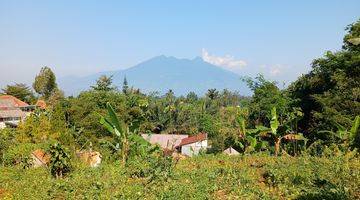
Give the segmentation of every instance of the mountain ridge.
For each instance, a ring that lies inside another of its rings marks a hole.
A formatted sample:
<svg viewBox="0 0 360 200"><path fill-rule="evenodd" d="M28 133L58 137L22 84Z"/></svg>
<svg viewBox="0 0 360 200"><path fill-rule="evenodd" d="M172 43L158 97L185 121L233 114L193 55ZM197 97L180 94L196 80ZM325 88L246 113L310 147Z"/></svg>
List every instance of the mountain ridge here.
<svg viewBox="0 0 360 200"><path fill-rule="evenodd" d="M204 95L208 89L215 88L219 90L226 89L237 91L242 95L249 95L250 91L240 79L240 75L203 61L201 57L195 57L194 59L178 58L171 56L160 55L149 59L134 66L126 69L100 72L90 75L76 78L72 76L64 77L59 79L59 85L64 91L66 95L77 95L82 91L90 89L90 86L95 84L98 77L102 75L113 76L113 84L118 87L121 88L125 75L130 85L146 93L158 91L162 94L166 92L170 89L174 91L175 95L185 95L191 91L192 91L199 95Z"/></svg>

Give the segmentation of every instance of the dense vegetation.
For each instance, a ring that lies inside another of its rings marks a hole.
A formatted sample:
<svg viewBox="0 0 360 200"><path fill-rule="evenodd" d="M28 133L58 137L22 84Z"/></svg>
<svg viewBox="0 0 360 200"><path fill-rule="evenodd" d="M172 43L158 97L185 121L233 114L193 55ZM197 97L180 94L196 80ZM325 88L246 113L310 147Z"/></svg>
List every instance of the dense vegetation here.
<svg viewBox="0 0 360 200"><path fill-rule="evenodd" d="M253 91L253 97L245 97L236 92L225 90L210 89L202 98L191 92L186 96L176 97L170 89L165 95L153 94L143 94L140 90L130 87L126 78L121 89L113 85L111 77L101 76L96 84L75 97L65 97L56 84L56 77L49 67L44 67L36 78L33 87L39 98L45 100L49 106L45 111L37 110L15 129L0 130L0 198L97 198L102 199L112 197L130 199L176 199L240 198L257 199L353 199L360 198L360 164L358 152L360 145L360 135L359 130L360 116L360 21L348 26L342 50L335 52L327 52L323 58L315 59L311 71L298 79L287 88L281 90L275 82L267 80L262 76L244 79ZM198 157L181 160L175 160L163 153L160 148L149 144L138 135L141 133L196 134L200 132L207 132L211 148ZM102 153L103 163L99 168L92 169L82 165L75 157L75 151L81 149L94 149ZM29 169L29 156L32 151L40 148L46 150L52 156L49 168ZM36 96L25 84L8 85L3 91L30 103L36 102ZM230 146L239 151L243 155L231 158L218 154Z"/></svg>

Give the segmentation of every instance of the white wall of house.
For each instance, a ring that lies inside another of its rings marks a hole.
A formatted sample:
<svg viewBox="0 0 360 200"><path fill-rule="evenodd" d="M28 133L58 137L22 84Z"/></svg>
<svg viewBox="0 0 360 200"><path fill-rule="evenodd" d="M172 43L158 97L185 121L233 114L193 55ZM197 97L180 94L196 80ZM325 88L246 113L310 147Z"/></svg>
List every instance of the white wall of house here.
<svg viewBox="0 0 360 200"><path fill-rule="evenodd" d="M0 122L0 129L2 129L6 128L5 122Z"/></svg>
<svg viewBox="0 0 360 200"><path fill-rule="evenodd" d="M201 150L206 150L208 144L207 140L203 140L203 141L193 143L185 145L184 144L181 148L181 153L184 155L190 156L190 157L194 155L198 155Z"/></svg>

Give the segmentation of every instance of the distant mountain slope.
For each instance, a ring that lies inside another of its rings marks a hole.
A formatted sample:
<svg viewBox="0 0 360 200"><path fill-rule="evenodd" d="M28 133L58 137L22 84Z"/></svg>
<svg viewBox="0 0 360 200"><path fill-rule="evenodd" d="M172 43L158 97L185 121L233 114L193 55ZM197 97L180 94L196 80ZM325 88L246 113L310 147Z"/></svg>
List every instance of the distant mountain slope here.
<svg viewBox="0 0 360 200"><path fill-rule="evenodd" d="M120 88L121 88L125 75L130 85L136 88L140 88L144 92L150 92L157 91L163 94L170 89L174 91L176 95L186 95L188 92L193 91L201 96L206 93L208 89L213 88L221 90L226 88L233 91L238 91L243 95L251 94L249 90L246 86L240 79L239 75L205 62L199 57L192 60L186 59L178 59L174 57L158 56L127 69L123 70L99 73L84 77L66 77L59 80L59 87L65 91L66 95L75 95L82 91L90 88L90 86L95 84L97 78L102 75L113 75L113 83Z"/></svg>

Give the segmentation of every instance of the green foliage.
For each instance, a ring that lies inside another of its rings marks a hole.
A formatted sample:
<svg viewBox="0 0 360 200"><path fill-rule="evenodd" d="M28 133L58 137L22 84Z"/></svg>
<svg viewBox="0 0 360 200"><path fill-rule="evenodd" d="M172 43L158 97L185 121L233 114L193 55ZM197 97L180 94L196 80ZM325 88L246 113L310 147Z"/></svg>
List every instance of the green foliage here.
<svg viewBox="0 0 360 200"><path fill-rule="evenodd" d="M30 167L31 163L31 154L34 150L44 148L48 145L45 143L38 144L28 143L20 143L18 144L13 144L9 145L6 151L4 152L3 157L3 165L8 166L21 166L22 168L26 168Z"/></svg>
<svg viewBox="0 0 360 200"><path fill-rule="evenodd" d="M15 131L11 129L5 128L7 129L0 129L0 163L3 164L4 164L4 159L6 151L7 152L11 145L13 145L15 141Z"/></svg>
<svg viewBox="0 0 360 200"><path fill-rule="evenodd" d="M55 74L54 74L50 68L45 66L46 67L42 67L40 72L35 78L35 80L33 84L33 87L36 92L41 95L46 99L48 99L52 93L57 87Z"/></svg>
<svg viewBox="0 0 360 200"><path fill-rule="evenodd" d="M219 94L219 92L215 89L209 89L206 95L210 100L214 100L214 99L218 98Z"/></svg>
<svg viewBox="0 0 360 200"><path fill-rule="evenodd" d="M335 137L335 140L331 142L334 142L339 144L343 144L347 147L359 147L359 145L357 139L359 131L360 120L360 116L356 116L353 122L351 129L349 130L346 128L337 123L336 122L337 130L338 131L319 131L320 134L325 133L329 134L331 136Z"/></svg>
<svg viewBox="0 0 360 200"><path fill-rule="evenodd" d="M94 90L97 91L105 91L105 92L117 90L115 89L117 88L112 85L112 76L109 76L103 75L99 77L96 83L96 85L90 87Z"/></svg>
<svg viewBox="0 0 360 200"><path fill-rule="evenodd" d="M49 153L51 157L50 160L50 170L52 175L57 178L61 178L71 171L70 156L70 155L67 149L60 144L59 143L55 143L55 144L50 145L49 149Z"/></svg>
<svg viewBox="0 0 360 200"><path fill-rule="evenodd" d="M307 134L314 140L321 139L326 140L326 135L315 134L321 130L337 130L336 124L346 127L350 127L354 117L360 114L360 103L359 99L360 95L360 67L360 49L358 45L350 44L349 39L360 37L360 20L346 28L348 32L344 38L344 43L343 50L336 52L326 52L324 57L313 60L312 69L308 74L301 77L288 88L290 97L300 99L295 103L304 111L304 117L300 122L300 129Z"/></svg>
<svg viewBox="0 0 360 200"><path fill-rule="evenodd" d="M130 153L137 155L138 154L142 155L145 147L146 149L149 143L142 138L142 137L136 134L136 129L130 130L128 125L121 121L120 121L110 103L107 103L107 109L108 113L107 117L101 116L100 122L109 132L115 136L115 141L117 142L115 146L120 152L121 156L121 160L124 165L127 160Z"/></svg>
<svg viewBox="0 0 360 200"><path fill-rule="evenodd" d="M130 91L129 90L128 82L125 75L123 82L122 92L125 94L126 94Z"/></svg>
<svg viewBox="0 0 360 200"><path fill-rule="evenodd" d="M274 107L277 109L278 115L279 120L282 121L286 116L286 114L290 112L294 99L289 98L285 91L280 90L277 86L275 82L269 81L265 79L263 75L258 75L255 79L247 78L242 79L247 82L248 86L252 89L254 93L252 97L251 102L249 106L250 112L250 123L254 125L263 125L268 126L270 122L271 116L272 118L271 112Z"/></svg>
<svg viewBox="0 0 360 200"><path fill-rule="evenodd" d="M219 155L215 156L210 155L182 160L174 168L170 179L165 182L163 178L155 179L149 185L149 178L137 177L129 177L129 168L115 163L106 163L98 168L75 167L70 175L61 179L53 179L46 169L42 168L24 170L20 168L8 167L0 167L0 188L2 188L1 198L10 199L107 199L111 198L118 199L245 199L314 199L318 198L325 199L358 199L360 192L360 171L360 160L348 154L329 157L313 157L309 156L289 157L277 157L261 154L254 154L247 156L238 156L232 157Z"/></svg>
<svg viewBox="0 0 360 200"><path fill-rule="evenodd" d="M17 83L13 85L8 85L4 88L2 90L5 94L14 96L15 97L25 102L30 103L28 104L34 103L35 99L35 97L33 93L29 87L25 84L21 83Z"/></svg>
<svg viewBox="0 0 360 200"><path fill-rule="evenodd" d="M277 116L276 107L273 107L271 111L271 115L272 115L270 123L271 130L273 135L276 136L277 136L277 131L279 127L279 122L277 118Z"/></svg>

